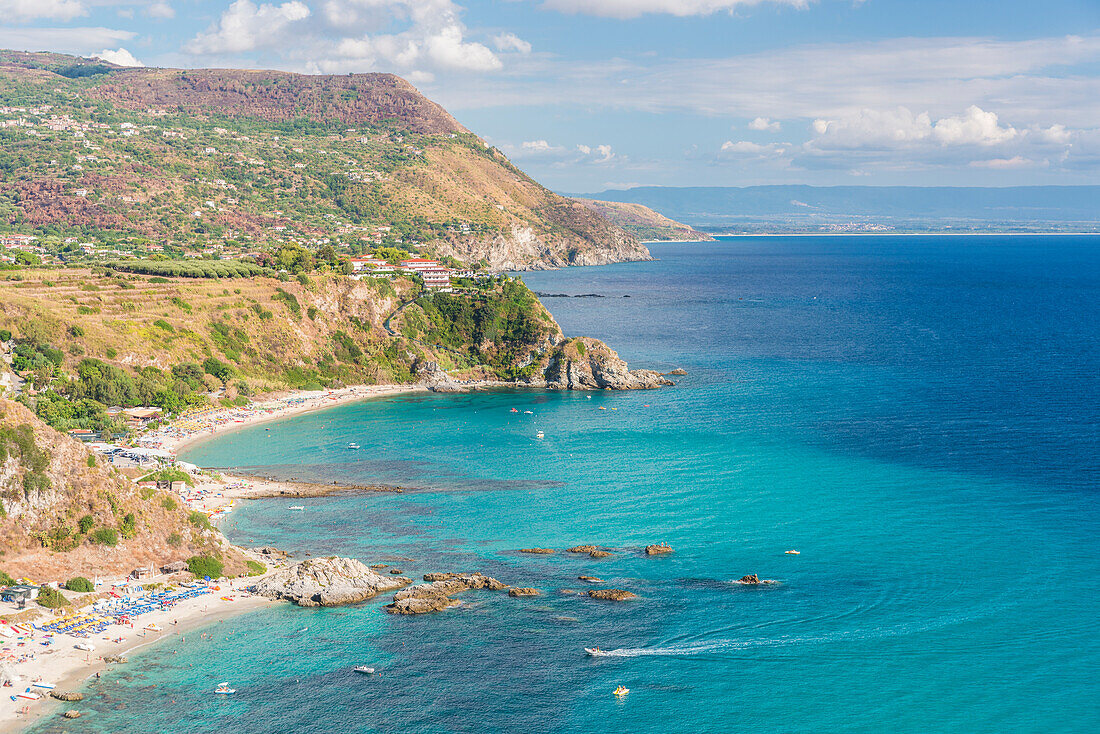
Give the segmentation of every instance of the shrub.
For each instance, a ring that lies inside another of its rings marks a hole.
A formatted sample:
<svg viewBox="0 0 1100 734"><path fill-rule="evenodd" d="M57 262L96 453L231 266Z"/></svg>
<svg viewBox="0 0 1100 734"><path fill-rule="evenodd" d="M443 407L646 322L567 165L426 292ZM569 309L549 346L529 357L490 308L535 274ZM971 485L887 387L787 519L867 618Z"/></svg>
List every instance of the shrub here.
<svg viewBox="0 0 1100 734"><path fill-rule="evenodd" d="M69 579L64 586L68 590L76 592L89 592L94 591L94 584L89 580L80 576Z"/></svg>
<svg viewBox="0 0 1100 734"><path fill-rule="evenodd" d="M224 575L224 565L220 560L211 556L193 556L187 560L188 568L191 573L197 577L204 577L208 576L213 579L219 578Z"/></svg>
<svg viewBox="0 0 1100 734"><path fill-rule="evenodd" d="M188 521L195 527L201 530L207 530L213 527L210 522L208 517L200 511L195 510L189 514Z"/></svg>
<svg viewBox="0 0 1100 734"><path fill-rule="evenodd" d="M147 487L141 487L139 492L142 499L147 500L151 499L155 494L156 490L154 488L146 486Z"/></svg>
<svg viewBox="0 0 1100 734"><path fill-rule="evenodd" d="M0 330L0 341L6 342L11 340L12 336L11 332L6 329L2 329L4 330Z"/></svg>
<svg viewBox="0 0 1100 734"><path fill-rule="evenodd" d="M69 602L62 594L59 590L48 587L43 587L40 590L36 600L39 605L44 607L53 609L60 608L69 604Z"/></svg>
<svg viewBox="0 0 1100 734"><path fill-rule="evenodd" d="M106 527L100 527L89 535L90 540L96 544L105 545L113 547L118 545L119 539L119 535L117 529Z"/></svg>
<svg viewBox="0 0 1100 734"><path fill-rule="evenodd" d="M95 455L91 454L86 459L87 466L90 468L94 468L96 466L97 462Z"/></svg>
<svg viewBox="0 0 1100 734"><path fill-rule="evenodd" d="M176 501L172 497L166 496L161 500L161 506L165 509L169 511L173 511L177 509L178 505Z"/></svg>
<svg viewBox="0 0 1100 734"><path fill-rule="evenodd" d="M174 548L178 548L182 543L182 536L177 532L173 532L167 536L166 541L168 545Z"/></svg>
<svg viewBox="0 0 1100 734"><path fill-rule="evenodd" d="M70 327L68 331L71 336L76 338L83 337L85 333L84 329L80 326L75 325Z"/></svg>
<svg viewBox="0 0 1100 734"><path fill-rule="evenodd" d="M16 584L15 580L6 572L0 570L0 586L11 586Z"/></svg>
<svg viewBox="0 0 1100 734"><path fill-rule="evenodd" d="M153 325L167 332L174 332L175 330L173 326L170 323L163 319L158 319L152 323Z"/></svg>
<svg viewBox="0 0 1100 734"><path fill-rule="evenodd" d="M246 565L248 569L248 576L259 576L264 574L267 569L264 564L254 560L246 559Z"/></svg>
<svg viewBox="0 0 1100 734"><path fill-rule="evenodd" d="M136 534L136 516L132 513L127 513L123 518L121 522L120 529L122 537L128 539L134 537Z"/></svg>
<svg viewBox="0 0 1100 734"><path fill-rule="evenodd" d="M86 534L94 527L95 521L93 515L85 515L78 520L79 533Z"/></svg>
<svg viewBox="0 0 1100 734"><path fill-rule="evenodd" d="M318 310L313 306L309 306L307 309L307 315L310 320L315 320L318 314Z"/></svg>

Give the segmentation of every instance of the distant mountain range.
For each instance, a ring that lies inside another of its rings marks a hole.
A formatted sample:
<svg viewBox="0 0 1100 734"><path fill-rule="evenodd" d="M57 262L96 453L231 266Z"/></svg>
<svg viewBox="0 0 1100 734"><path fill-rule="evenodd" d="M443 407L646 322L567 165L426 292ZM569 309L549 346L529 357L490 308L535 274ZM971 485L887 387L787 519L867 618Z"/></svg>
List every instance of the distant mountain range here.
<svg viewBox="0 0 1100 734"><path fill-rule="evenodd" d="M941 231L1077 231L1100 232L1100 186L1039 186L996 188L970 187L882 187L860 186L819 187L796 185L743 187L644 187L574 195L598 200L642 204L667 217L710 232Z"/></svg>

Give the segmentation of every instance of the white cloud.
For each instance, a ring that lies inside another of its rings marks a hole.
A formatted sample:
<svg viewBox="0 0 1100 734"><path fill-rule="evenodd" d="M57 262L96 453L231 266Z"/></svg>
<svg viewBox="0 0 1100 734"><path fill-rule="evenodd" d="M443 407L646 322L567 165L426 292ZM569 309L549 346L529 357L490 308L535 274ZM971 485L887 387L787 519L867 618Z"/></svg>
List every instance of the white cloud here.
<svg viewBox="0 0 1100 734"><path fill-rule="evenodd" d="M750 141L725 141L720 148L720 153L729 156L762 158L782 156L790 150L791 146L787 143L758 144Z"/></svg>
<svg viewBox="0 0 1100 734"><path fill-rule="evenodd" d="M722 11L732 12L737 9L762 4L766 2L800 8L808 7L809 0L543 0L543 7L567 13L592 15L624 19L637 17L647 14L668 14L681 17L707 15Z"/></svg>
<svg viewBox="0 0 1100 734"><path fill-rule="evenodd" d="M781 124L777 121L773 121L766 117L757 117L749 123L748 127L753 130L758 131L779 131L781 128Z"/></svg>
<svg viewBox="0 0 1100 734"><path fill-rule="evenodd" d="M283 41L283 33L291 25L308 17L311 11L304 3L294 0L279 5L269 4L256 5L249 0L236 0L208 30L199 34L186 45L185 50L193 54L213 54L236 53L250 51L263 47L278 45Z"/></svg>
<svg viewBox="0 0 1100 734"><path fill-rule="evenodd" d="M494 44L498 50L503 52L512 51L516 51L525 55L531 53L532 47L530 43L511 33L505 33L495 36L493 39Z"/></svg>
<svg viewBox="0 0 1100 734"><path fill-rule="evenodd" d="M171 19L175 17L176 13L173 7L167 2L163 0L158 0L145 8L144 13L148 17L156 19Z"/></svg>
<svg viewBox="0 0 1100 734"><path fill-rule="evenodd" d="M973 161L968 164L972 167L1003 170L1008 169L1029 168L1044 164L1044 162L1034 161L1018 155L1011 158L1003 158Z"/></svg>
<svg viewBox="0 0 1100 734"><path fill-rule="evenodd" d="M127 67L145 67L144 63L135 58L127 49L121 47L116 50L105 49L94 55L94 58L98 58L117 65Z"/></svg>
<svg viewBox="0 0 1100 734"><path fill-rule="evenodd" d="M876 109L864 109L853 115L834 120L816 119L811 127L816 136L811 142L812 146L821 149L850 149L896 147L927 142L945 146L960 145L990 146L1006 142L1018 136L1020 132L1011 126L1001 127L997 114L972 105L963 113L933 121L928 112L915 114L906 107L882 110Z"/></svg>
<svg viewBox="0 0 1100 734"><path fill-rule="evenodd" d="M525 141L521 144L521 150L533 153L541 153L562 152L564 148L557 146L553 146L544 139L539 140Z"/></svg>
<svg viewBox="0 0 1100 734"><path fill-rule="evenodd" d="M616 158L611 145L603 144L592 146L579 144L575 147L582 157L582 162L597 164L606 164Z"/></svg>
<svg viewBox="0 0 1100 734"><path fill-rule="evenodd" d="M28 28L0 28L0 47L19 49L50 49L57 52L84 55L95 53L98 49L118 45L135 37L136 33L130 31L100 27Z"/></svg>
<svg viewBox="0 0 1100 734"><path fill-rule="evenodd" d="M6 21L23 22L41 19L68 21L88 14L88 7L79 0L0 0L0 14Z"/></svg>

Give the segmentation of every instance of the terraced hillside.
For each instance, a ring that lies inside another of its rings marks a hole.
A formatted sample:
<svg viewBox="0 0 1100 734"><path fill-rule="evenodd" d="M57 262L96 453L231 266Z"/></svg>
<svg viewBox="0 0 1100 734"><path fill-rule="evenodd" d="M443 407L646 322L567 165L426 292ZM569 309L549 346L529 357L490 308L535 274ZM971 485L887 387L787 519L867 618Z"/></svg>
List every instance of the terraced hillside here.
<svg viewBox="0 0 1100 734"><path fill-rule="evenodd" d="M0 230L86 239L140 255L167 248L216 253L224 248L252 251L287 242L344 244L353 250L390 244L503 270L646 259L650 254L636 239L580 204L546 190L400 78L390 75L305 76L272 71L128 69L77 57L0 51Z"/></svg>

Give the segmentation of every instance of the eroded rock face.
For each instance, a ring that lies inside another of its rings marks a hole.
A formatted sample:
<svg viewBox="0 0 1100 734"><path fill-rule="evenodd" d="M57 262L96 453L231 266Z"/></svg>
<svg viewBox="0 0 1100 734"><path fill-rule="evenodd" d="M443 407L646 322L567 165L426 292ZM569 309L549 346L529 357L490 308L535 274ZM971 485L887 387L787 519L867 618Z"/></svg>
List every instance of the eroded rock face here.
<svg viewBox="0 0 1100 734"><path fill-rule="evenodd" d="M630 370L625 362L610 347L596 339L582 337L561 342L549 353L542 375L541 385L549 389L588 390L603 389L621 390L638 389L650 389L674 383L656 371L640 369Z"/></svg>
<svg viewBox="0 0 1100 734"><path fill-rule="evenodd" d="M70 702L78 702L83 700L84 696L83 694L76 692L60 692L52 689L49 694L52 698L63 701Z"/></svg>
<svg viewBox="0 0 1100 734"><path fill-rule="evenodd" d="M354 603L368 599L382 592L405 586L412 582L408 578L382 576L356 559L331 557L310 559L293 564L262 579L250 589L253 593L275 599L286 599L304 607L335 606Z"/></svg>
<svg viewBox="0 0 1100 734"><path fill-rule="evenodd" d="M661 555L673 553L673 549L666 543L661 543L659 544L646 546L645 551L646 555Z"/></svg>
<svg viewBox="0 0 1100 734"><path fill-rule="evenodd" d="M615 601L620 601L637 598L637 594L621 589L597 589L588 591L588 596L592 598Z"/></svg>
<svg viewBox="0 0 1100 734"><path fill-rule="evenodd" d="M523 597L538 596L542 594L538 589L525 587L519 588L511 588L508 593L512 597Z"/></svg>
<svg viewBox="0 0 1100 734"><path fill-rule="evenodd" d="M393 602L383 608L388 612L398 614L420 614L438 611L460 604L459 600L452 598L455 594L472 589L502 590L509 587L502 582L479 572L472 573L429 573L424 575L425 584L420 584L403 589L395 594Z"/></svg>

